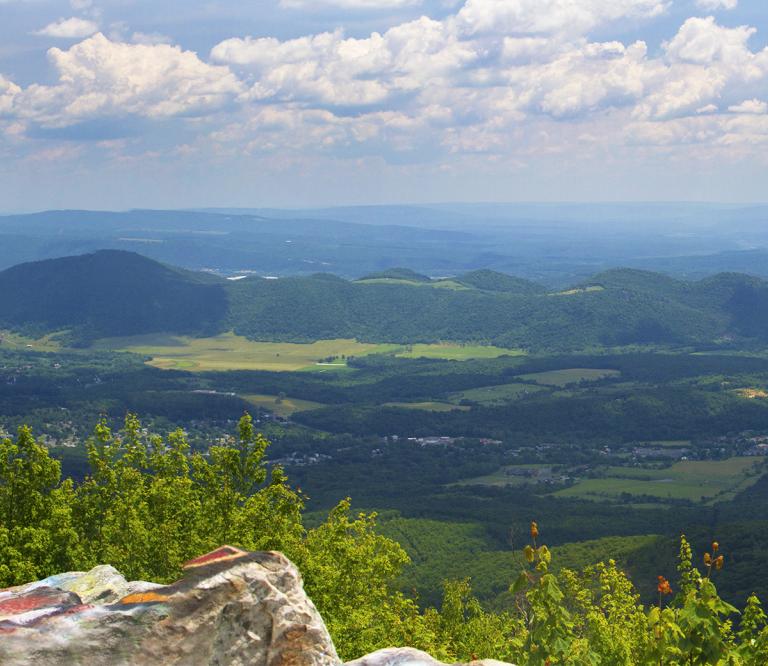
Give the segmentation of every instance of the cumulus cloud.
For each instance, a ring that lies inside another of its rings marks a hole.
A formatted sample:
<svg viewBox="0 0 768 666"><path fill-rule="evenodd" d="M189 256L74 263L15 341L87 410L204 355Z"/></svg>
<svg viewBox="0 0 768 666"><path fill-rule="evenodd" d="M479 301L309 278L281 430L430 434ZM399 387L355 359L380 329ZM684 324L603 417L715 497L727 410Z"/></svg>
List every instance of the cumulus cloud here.
<svg viewBox="0 0 768 666"><path fill-rule="evenodd" d="M33 34L62 39L78 39L91 36L99 30L98 24L90 20L73 17L72 18L62 19L48 25Z"/></svg>
<svg viewBox="0 0 768 666"><path fill-rule="evenodd" d="M728 107L728 110L733 113L742 114L764 114L768 113L768 102L757 99L753 99L749 100L746 100L736 105L732 105Z"/></svg>
<svg viewBox="0 0 768 666"><path fill-rule="evenodd" d="M293 38L237 36L214 45L206 61L157 34L132 33L126 24L113 39L98 33L67 50L51 49L48 54L58 82L21 88L0 77L0 112L48 137L87 132L92 139L110 138L110 122L140 133L145 126L135 120L179 117L211 120L185 123L215 155L292 155L374 156L397 163L465 154L507 159L512 155L583 151L590 145L670 146L674 145L745 146L765 137L768 49L754 50L749 46L756 29L748 26L722 27L712 16L688 18L662 46L609 38L611 24L623 21L622 28L664 14L670 3L663 0L468 0L443 4L447 17L409 20L378 31L350 36L342 28ZM326 3L372 9L394 4L377 0L322 0ZM303 0L283 0L283 6L306 4Z"/></svg>
<svg viewBox="0 0 768 666"><path fill-rule="evenodd" d="M673 60L703 65L719 62L730 64L739 64L753 57L747 42L756 32L755 28L747 26L732 28L719 26L711 16L704 18L689 18L682 26L674 38L664 45L668 57Z"/></svg>
<svg viewBox="0 0 768 666"><path fill-rule="evenodd" d="M720 9L727 10L734 10L738 5L738 0L696 0L696 5L701 9L707 11L715 11Z"/></svg>
<svg viewBox="0 0 768 666"><path fill-rule="evenodd" d="M618 0L607 5L601 0L469 0L451 16L439 21L423 17L365 37L348 37L340 30L286 40L271 38L232 38L213 47L211 60L231 66L249 86L241 101L257 123L244 122L239 129L269 128L270 145L278 145L280 133L288 144L299 123L311 136L319 136L318 123L328 130L317 145L348 146L356 142L382 154L382 146L407 151L415 145L435 151L503 153L528 138L524 129L534 127L554 151L573 123L596 125L578 141L600 141L602 122L628 141L621 128L636 128L643 143L657 137L661 146L684 136L698 136L704 143L722 135L722 123L705 124L708 119L734 118L758 107L742 101L760 97L768 85L768 50L753 52L748 45L755 28L719 26L713 17L687 19L658 55L650 55L646 42L590 41L589 31L613 21L649 19L666 11L668 3L655 0ZM225 133L216 135L216 141L227 141ZM265 122L281 116L283 123Z"/></svg>
<svg viewBox="0 0 768 666"><path fill-rule="evenodd" d="M471 44L461 43L445 23L423 17L415 21L399 25L382 34L376 32L364 39L346 38L341 31L320 34L282 42L273 38L228 39L212 48L211 56L215 61L244 67L255 79L250 95L256 99L278 99L292 101L311 101L328 106L362 106L382 103L395 94L415 91L429 82L442 81L478 57Z"/></svg>
<svg viewBox="0 0 768 666"><path fill-rule="evenodd" d="M585 34L597 26L621 19L645 19L657 16L665 12L670 3L668 0L592 0L468 0L456 17L458 25L465 31L472 34L485 32L502 33L554 34L559 33Z"/></svg>
<svg viewBox="0 0 768 666"><path fill-rule="evenodd" d="M754 53L747 44L756 29L746 26L729 28L718 25L713 17L688 19L670 41L664 44L666 58L663 66L658 68L648 94L638 105L635 115L659 119L670 118L691 114L702 108L706 108L722 99L744 99L744 94L768 81L768 48Z"/></svg>
<svg viewBox="0 0 768 666"><path fill-rule="evenodd" d="M22 117L48 127L63 127L98 118L136 116L150 118L201 115L221 108L243 90L240 82L226 67L210 65L200 60L196 54L174 46L115 43L99 33L67 50L52 48L47 53L60 81L53 85L33 85L15 94L14 109Z"/></svg>
<svg viewBox="0 0 768 666"><path fill-rule="evenodd" d="M0 116L10 113L14 98L21 91L20 87L0 74Z"/></svg>

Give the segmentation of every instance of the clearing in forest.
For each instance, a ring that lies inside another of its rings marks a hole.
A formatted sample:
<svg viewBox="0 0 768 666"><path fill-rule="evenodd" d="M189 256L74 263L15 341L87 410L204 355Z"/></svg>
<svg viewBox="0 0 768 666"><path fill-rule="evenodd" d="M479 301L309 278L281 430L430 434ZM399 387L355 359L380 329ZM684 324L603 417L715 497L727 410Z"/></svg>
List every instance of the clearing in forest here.
<svg viewBox="0 0 768 666"><path fill-rule="evenodd" d="M765 457L734 457L726 460L714 461L682 461L663 469L650 469L626 467L608 467L604 469L605 478L585 478L573 486L556 492L555 496L607 501L615 501L624 495L654 497L660 500L720 501L732 499L734 495L754 484L764 473Z"/></svg>
<svg viewBox="0 0 768 666"><path fill-rule="evenodd" d="M538 384L549 386L564 387L573 383L596 381L607 378L620 376L620 372L613 369L577 368L564 369L520 375L519 379L536 382Z"/></svg>
<svg viewBox="0 0 768 666"><path fill-rule="evenodd" d="M348 357L387 353L406 358L428 358L454 360L465 360L473 358L494 358L504 355L518 355L522 352L495 347L454 343L404 345L389 343L364 343L349 339L322 340L308 344L296 343L253 341L231 332L213 337L199 338L161 334L104 339L95 344L95 348L131 352L150 357L149 364L157 368L196 371L254 370L281 371L317 371L321 372L346 370Z"/></svg>

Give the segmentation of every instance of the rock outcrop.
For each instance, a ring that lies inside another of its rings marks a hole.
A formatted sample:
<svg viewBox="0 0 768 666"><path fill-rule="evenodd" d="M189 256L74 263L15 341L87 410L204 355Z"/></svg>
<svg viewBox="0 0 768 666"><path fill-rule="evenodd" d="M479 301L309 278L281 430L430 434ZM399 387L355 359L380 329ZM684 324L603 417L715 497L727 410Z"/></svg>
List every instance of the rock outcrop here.
<svg viewBox="0 0 768 666"><path fill-rule="evenodd" d="M111 567L99 567L87 573L62 574L32 584L0 591L0 663L4 666L76 664L84 666L154 665L289 666L337 666L340 662L321 618L304 591L298 570L280 553L249 553L230 547L224 547L186 564L183 579L169 586L128 582Z"/></svg>
<svg viewBox="0 0 768 666"><path fill-rule="evenodd" d="M280 553L270 552L251 553L227 546L185 564L185 577L169 586L143 582L129 582L111 566L100 566L86 573L65 573L23 586L0 591L0 663L4 666L174 666L342 666L322 619L303 589L301 577L295 566ZM427 654L408 648L381 650L346 666L443 666ZM495 666L501 662L473 662L473 666Z"/></svg>

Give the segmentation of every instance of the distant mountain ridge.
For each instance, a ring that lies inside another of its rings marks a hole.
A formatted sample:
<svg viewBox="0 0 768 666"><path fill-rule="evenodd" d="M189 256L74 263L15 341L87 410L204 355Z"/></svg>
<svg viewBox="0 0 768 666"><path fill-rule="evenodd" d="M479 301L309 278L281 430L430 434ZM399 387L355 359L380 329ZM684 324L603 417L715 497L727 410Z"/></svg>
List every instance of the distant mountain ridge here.
<svg viewBox="0 0 768 666"><path fill-rule="evenodd" d="M442 279L431 279L407 269L392 269L355 282L326 273L277 279L249 277L236 281L168 266L131 252L106 250L84 255L22 264L0 272L0 327L38 334L67 330L71 340L84 345L98 338L160 332L204 336L231 330L256 340L307 342L330 338L356 338L363 341L404 343L454 341L495 344L503 347L535 350L569 350L608 345L649 344L717 344L736 339L768 341L768 283L753 277L728 273L689 283L660 274L632 269L616 269L600 273L568 290L550 291L535 283L485 269Z"/></svg>
<svg viewBox="0 0 768 666"><path fill-rule="evenodd" d="M56 210L28 214L0 215L0 270L20 263L94 252L101 249L133 251L161 262L194 270L214 270L225 277L248 272L274 276L307 275L324 272L355 279L400 265L427 276L446 276L487 269L545 284L551 288L563 288L616 265L664 272L686 279L697 279L725 271L736 271L768 277L768 207L678 204L435 204L431 205L357 206L310 210L250 209L90 211L86 210Z"/></svg>

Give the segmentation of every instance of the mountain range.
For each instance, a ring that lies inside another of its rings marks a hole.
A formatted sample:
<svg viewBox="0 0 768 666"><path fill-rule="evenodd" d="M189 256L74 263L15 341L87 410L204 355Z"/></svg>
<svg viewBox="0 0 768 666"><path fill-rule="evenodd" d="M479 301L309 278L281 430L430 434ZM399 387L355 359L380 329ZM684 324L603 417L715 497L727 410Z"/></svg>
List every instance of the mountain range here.
<svg viewBox="0 0 768 666"><path fill-rule="evenodd" d="M356 338L363 341L407 343L449 341L481 343L532 350L566 350L628 344L725 345L732 341L768 340L768 283L758 278L728 272L698 281L682 281L663 274L631 269L615 269L597 274L566 289L550 290L537 283L490 270L476 270L437 280L405 268L380 271L352 280L326 273L271 279L250 275L234 280L172 267L129 251L104 250L82 255L21 264L0 272L0 327L33 334L67 331L67 340L83 346L99 338L159 332L206 336L230 330L255 340L305 342L333 338Z"/></svg>
<svg viewBox="0 0 768 666"><path fill-rule="evenodd" d="M159 261L193 270L212 270L225 277L248 271L261 275L286 276L330 272L350 279L398 266L406 266L431 277L450 275L485 268L534 280L552 288L565 287L616 265L665 272L684 279L698 279L725 271L740 271L768 278L768 206L732 206L708 204L437 204L426 206L364 206L309 210L252 209L92 211L67 210L0 216L0 270L22 262L83 254L102 249L133 251Z"/></svg>

